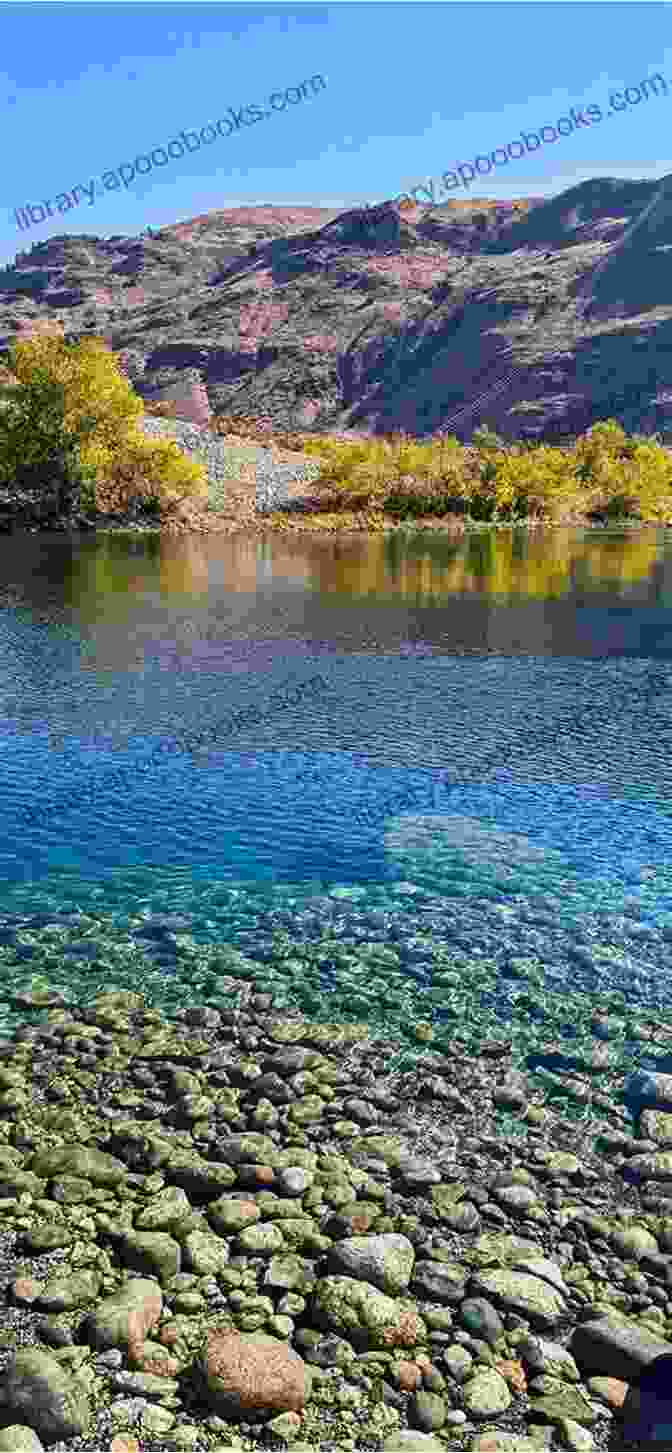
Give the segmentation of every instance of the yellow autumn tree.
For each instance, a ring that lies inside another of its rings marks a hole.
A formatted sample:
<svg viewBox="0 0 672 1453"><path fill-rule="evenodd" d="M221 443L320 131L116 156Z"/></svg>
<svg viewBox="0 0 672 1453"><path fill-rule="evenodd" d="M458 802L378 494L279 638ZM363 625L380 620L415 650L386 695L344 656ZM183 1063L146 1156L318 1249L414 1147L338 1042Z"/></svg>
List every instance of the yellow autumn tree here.
<svg viewBox="0 0 672 1453"><path fill-rule="evenodd" d="M577 439L574 451L578 475L587 483L599 483L603 468L609 463L625 457L631 452L630 442L624 429L616 420L611 419L596 423L584 434Z"/></svg>
<svg viewBox="0 0 672 1453"><path fill-rule="evenodd" d="M520 453L497 452L492 455L492 490L498 511L510 511L527 516L537 516L552 520L572 508L577 495L577 482L571 457L559 448L541 445L532 451Z"/></svg>
<svg viewBox="0 0 672 1453"><path fill-rule="evenodd" d="M204 466L186 457L171 440L149 440L137 427L145 406L120 371L113 354L101 338L87 338L74 345L57 336L41 335L16 342L10 350L10 368L17 383L0 414L0 480L18 487L56 489L61 513L73 507L124 510L135 500L151 501L168 512L184 498L207 495L207 479Z"/></svg>
<svg viewBox="0 0 672 1453"><path fill-rule="evenodd" d="M635 445L632 457L628 462L628 475L625 493L631 495L637 502L642 518L647 521L672 523L672 460L669 453L653 441L644 441Z"/></svg>
<svg viewBox="0 0 672 1453"><path fill-rule="evenodd" d="M669 452L658 443L655 437L628 436L616 420L611 419L595 425L577 441L574 452L575 470L583 492L586 505L606 517L638 513L643 521L658 522L672 518L672 462Z"/></svg>
<svg viewBox="0 0 672 1453"><path fill-rule="evenodd" d="M621 425L614 419L598 422L577 440L572 455L574 468L584 508L595 512L608 511L612 502L617 501L626 494L627 462L632 454L632 444Z"/></svg>
<svg viewBox="0 0 672 1453"><path fill-rule="evenodd" d="M304 448L307 455L318 458L321 467L318 484L330 487L338 497L339 504L345 507L368 502L375 493L380 476L382 458L386 453L382 440L345 441L320 437L308 442Z"/></svg>

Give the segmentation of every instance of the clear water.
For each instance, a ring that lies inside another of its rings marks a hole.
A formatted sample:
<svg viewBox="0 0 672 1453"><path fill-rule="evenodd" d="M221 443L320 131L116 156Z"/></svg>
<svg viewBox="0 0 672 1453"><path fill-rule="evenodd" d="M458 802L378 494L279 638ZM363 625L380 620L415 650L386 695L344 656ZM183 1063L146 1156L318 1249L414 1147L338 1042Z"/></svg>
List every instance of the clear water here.
<svg viewBox="0 0 672 1453"><path fill-rule="evenodd" d="M17 990L50 985L80 1003L111 984L142 988L159 1007L223 999L229 994L228 976L253 975L313 1019L366 1021L375 1034L396 1038L409 1057L429 1047L414 1031L419 1022L433 1025L432 1049L458 1038L475 1049L483 1038L512 1038L518 1059L562 1075L599 1060L601 1089L631 1063L665 1063L667 1025L672 1023L672 534L665 531L476 532L458 542L434 535L339 539L115 536L81 539L37 535L0 540L0 1032L26 1016L13 1000ZM566 1062L541 1064L539 1046L565 1045ZM610 1033L596 1035L590 1019L596 1006L610 1011ZM648 1019L658 1026L657 1044L641 1029Z"/></svg>

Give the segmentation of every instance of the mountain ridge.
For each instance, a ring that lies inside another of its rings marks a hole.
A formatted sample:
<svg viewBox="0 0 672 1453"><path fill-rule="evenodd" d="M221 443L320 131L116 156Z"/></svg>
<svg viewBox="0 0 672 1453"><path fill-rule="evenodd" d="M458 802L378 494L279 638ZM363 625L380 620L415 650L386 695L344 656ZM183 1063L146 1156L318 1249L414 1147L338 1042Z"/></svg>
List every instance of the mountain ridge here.
<svg viewBox="0 0 672 1453"><path fill-rule="evenodd" d="M421 439L449 431L466 443L475 427L487 423L505 439L553 440L576 435L601 418L615 417L628 432L667 432L672 408L672 176L654 181L592 178L549 198L461 199L411 209L389 202L367 209L267 205L213 210L137 238L61 234L32 245L0 279L0 349L5 362L11 340L54 324L68 339L101 334L118 355L135 389L148 402L171 402L184 415L199 397L210 413L264 419L280 430L373 435L403 431Z"/></svg>

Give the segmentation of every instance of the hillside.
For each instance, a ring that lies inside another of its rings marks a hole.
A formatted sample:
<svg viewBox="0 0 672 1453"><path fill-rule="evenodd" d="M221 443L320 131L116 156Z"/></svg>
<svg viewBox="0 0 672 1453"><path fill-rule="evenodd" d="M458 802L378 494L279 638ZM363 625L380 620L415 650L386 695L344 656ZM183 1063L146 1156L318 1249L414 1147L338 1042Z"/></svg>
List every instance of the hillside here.
<svg viewBox="0 0 672 1453"><path fill-rule="evenodd" d="M215 211L138 238L61 235L33 245L0 280L0 349L44 320L61 320L66 338L101 333L116 351L139 394L151 401L204 398L216 414L269 420L276 429L385 434L401 429L422 438L441 430L465 440L485 421L506 438L555 439L579 433L601 418L616 417L629 432L666 432L672 406L672 176L664 183L596 178L548 200L525 198L508 203L476 198L403 211L392 202L374 211L265 206Z"/></svg>

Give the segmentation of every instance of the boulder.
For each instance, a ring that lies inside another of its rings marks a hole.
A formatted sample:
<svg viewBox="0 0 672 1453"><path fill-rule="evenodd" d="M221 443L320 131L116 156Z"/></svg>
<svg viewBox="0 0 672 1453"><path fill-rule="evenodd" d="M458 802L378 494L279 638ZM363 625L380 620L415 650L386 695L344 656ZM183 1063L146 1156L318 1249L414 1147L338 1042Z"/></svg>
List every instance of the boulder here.
<svg viewBox="0 0 672 1453"><path fill-rule="evenodd" d="M570 1340L569 1348L583 1374L601 1374L618 1378L629 1383L636 1380L646 1367L664 1355L672 1355L672 1344L643 1330L636 1324L604 1317L597 1320L583 1323L576 1327Z"/></svg>
<svg viewBox="0 0 672 1453"><path fill-rule="evenodd" d="M208 1204L207 1215L215 1230L223 1235L239 1231L260 1220L261 1212L254 1201L236 1200L226 1196L222 1196L218 1199Z"/></svg>
<svg viewBox="0 0 672 1453"><path fill-rule="evenodd" d="M27 1348L16 1353L0 1377L0 1406L20 1424L27 1424L46 1443L71 1440L85 1435L90 1425L90 1404L86 1390L68 1368L63 1368L52 1354L33 1348Z"/></svg>
<svg viewBox="0 0 672 1453"><path fill-rule="evenodd" d="M549 1280L526 1271L519 1271L508 1267L495 1270L483 1272L472 1277L471 1290L477 1295L481 1295L506 1309L524 1317L542 1330L552 1330L560 1321L566 1310L565 1298L559 1288Z"/></svg>
<svg viewBox="0 0 672 1453"><path fill-rule="evenodd" d="M412 1243L403 1235L391 1233L377 1235L357 1236L341 1240L332 1247L328 1254L329 1271L346 1275L370 1283L391 1295L395 1295L407 1289L413 1268L415 1255Z"/></svg>
<svg viewBox="0 0 672 1453"><path fill-rule="evenodd" d="M180 1244L167 1234L158 1232L127 1235L122 1240L120 1250L124 1264L142 1275L155 1276L162 1282L167 1282L180 1273L182 1254Z"/></svg>
<svg viewBox="0 0 672 1453"><path fill-rule="evenodd" d="M70 1175L88 1180L96 1187L115 1186L126 1180L127 1168L123 1162L112 1155L89 1146L76 1144L66 1145L37 1152L32 1158L30 1169L37 1177L56 1178L62 1175Z"/></svg>
<svg viewBox="0 0 672 1453"><path fill-rule="evenodd" d="M160 1232L169 1232L193 1212L185 1191L181 1187L170 1185L157 1194L150 1202L135 1218L135 1231Z"/></svg>
<svg viewBox="0 0 672 1453"><path fill-rule="evenodd" d="M433 1436L419 1431L407 1430L400 1430L399 1432L389 1435L383 1443L383 1453L445 1453L446 1444Z"/></svg>
<svg viewBox="0 0 672 1453"><path fill-rule="evenodd" d="M0 1453L44 1453L44 1447L34 1430L26 1425L14 1424L0 1429Z"/></svg>
<svg viewBox="0 0 672 1453"><path fill-rule="evenodd" d="M41 1309L51 1312L69 1311L92 1302L98 1294L102 1278L98 1270L85 1268L79 1271L71 1271L65 1276L57 1276L50 1278L40 1292L37 1300Z"/></svg>
<svg viewBox="0 0 672 1453"><path fill-rule="evenodd" d="M464 1409L472 1418L483 1418L495 1416L507 1410L511 1403L511 1395L505 1379L494 1369L486 1368L479 1371L465 1383L463 1389Z"/></svg>
<svg viewBox="0 0 672 1453"><path fill-rule="evenodd" d="M142 1343L148 1333L160 1319L163 1308L163 1299L161 1290L157 1283L148 1279L134 1278L129 1280L121 1290L102 1301L88 1317L86 1327L89 1342L91 1346L101 1351L113 1348L122 1348L131 1352L137 1345Z"/></svg>
<svg viewBox="0 0 672 1453"><path fill-rule="evenodd" d="M195 1229L186 1236L184 1243L184 1249L186 1264L193 1273L200 1276L210 1276L216 1274L228 1265L229 1257L229 1244L213 1232Z"/></svg>
<svg viewBox="0 0 672 1453"><path fill-rule="evenodd" d="M316 1325L330 1331L343 1334L359 1350L391 1349L396 1346L412 1347L427 1338L426 1326L414 1302L392 1298L369 1284L346 1276L334 1275L319 1279L314 1288L312 1310Z"/></svg>
<svg viewBox="0 0 672 1453"><path fill-rule="evenodd" d="M216 1331L210 1335L203 1358L206 1397L215 1411L226 1418L245 1419L252 1413L253 1419L265 1421L279 1413L301 1411L310 1396L312 1388L312 1373L298 1353L285 1343L267 1334L257 1332L242 1334L235 1332Z"/></svg>

